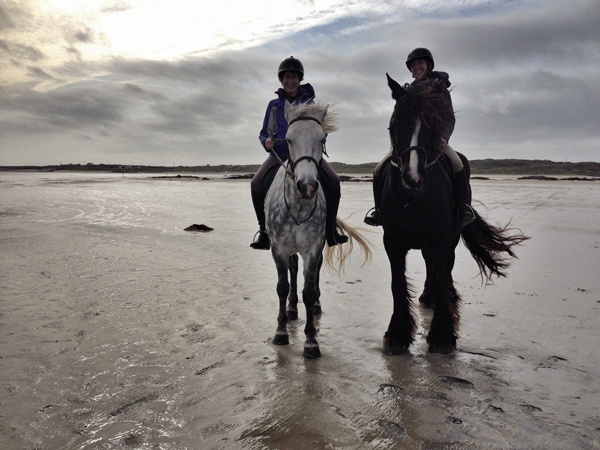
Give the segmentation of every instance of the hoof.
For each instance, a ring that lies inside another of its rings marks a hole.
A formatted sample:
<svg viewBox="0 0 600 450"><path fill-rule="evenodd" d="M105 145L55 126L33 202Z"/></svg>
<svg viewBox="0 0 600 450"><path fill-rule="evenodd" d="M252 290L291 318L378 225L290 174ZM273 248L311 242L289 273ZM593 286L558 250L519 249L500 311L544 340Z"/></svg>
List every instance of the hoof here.
<svg viewBox="0 0 600 450"><path fill-rule="evenodd" d="M298 318L298 311L296 310L287 310L287 316L289 320L297 320Z"/></svg>
<svg viewBox="0 0 600 450"><path fill-rule="evenodd" d="M313 307L313 315L320 315L322 314L322 310L321 305L316 305L316 303Z"/></svg>
<svg viewBox="0 0 600 450"><path fill-rule="evenodd" d="M289 335L286 333L280 332L276 332L276 333L272 341L274 345L288 345L289 343Z"/></svg>
<svg viewBox="0 0 600 450"><path fill-rule="evenodd" d="M428 349L430 353L437 353L446 355L451 353L452 352L456 349L456 345L454 344L430 344Z"/></svg>
<svg viewBox="0 0 600 450"><path fill-rule="evenodd" d="M303 356L308 359L316 359L320 357L321 353L318 344L311 344L309 345L305 345L304 350Z"/></svg>
<svg viewBox="0 0 600 450"><path fill-rule="evenodd" d="M423 292L419 298L419 302L422 307L428 309L432 309L434 304L434 297L425 292Z"/></svg>
<svg viewBox="0 0 600 450"><path fill-rule="evenodd" d="M429 345L428 349L430 353L448 354L456 349L456 337L452 336L448 336L445 338L439 335L435 336L430 332L427 337L427 341Z"/></svg>
<svg viewBox="0 0 600 450"><path fill-rule="evenodd" d="M397 355L402 355L408 351L409 345L391 344L389 342L386 334L383 339L383 345L382 352L385 354L394 356Z"/></svg>

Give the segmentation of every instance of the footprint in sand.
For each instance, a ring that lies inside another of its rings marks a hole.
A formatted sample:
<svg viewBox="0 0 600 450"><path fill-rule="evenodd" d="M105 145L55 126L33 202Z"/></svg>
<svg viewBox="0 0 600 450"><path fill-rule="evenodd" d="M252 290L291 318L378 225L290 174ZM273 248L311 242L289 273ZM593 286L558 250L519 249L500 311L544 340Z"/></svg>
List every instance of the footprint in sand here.
<svg viewBox="0 0 600 450"><path fill-rule="evenodd" d="M469 381L456 377L450 376L439 376L438 380L449 385L453 387L458 387L466 389L473 389L474 387L473 383Z"/></svg>

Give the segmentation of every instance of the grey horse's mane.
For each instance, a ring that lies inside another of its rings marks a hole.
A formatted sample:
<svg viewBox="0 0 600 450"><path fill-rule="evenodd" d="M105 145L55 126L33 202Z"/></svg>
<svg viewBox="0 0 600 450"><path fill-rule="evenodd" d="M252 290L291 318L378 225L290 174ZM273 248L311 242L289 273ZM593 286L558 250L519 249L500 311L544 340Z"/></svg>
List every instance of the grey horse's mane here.
<svg viewBox="0 0 600 450"><path fill-rule="evenodd" d="M324 133L328 134L338 130L337 124L338 122L338 117L337 112L328 110L330 105L324 103L318 100L317 102L308 104L307 102L299 105L294 105L292 110L295 118L306 115L311 116L322 111L328 109L327 113L321 125Z"/></svg>

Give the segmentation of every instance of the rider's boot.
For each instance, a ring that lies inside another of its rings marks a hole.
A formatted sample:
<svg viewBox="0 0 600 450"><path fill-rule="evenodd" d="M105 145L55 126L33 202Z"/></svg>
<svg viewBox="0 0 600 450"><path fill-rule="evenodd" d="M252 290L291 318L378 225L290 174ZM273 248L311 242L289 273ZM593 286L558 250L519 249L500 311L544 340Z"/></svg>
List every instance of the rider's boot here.
<svg viewBox="0 0 600 450"><path fill-rule="evenodd" d="M338 233L337 215L341 194L339 186L337 187L333 187L328 190L326 197L327 208L326 217L326 239L329 247L330 247L348 242L348 236Z"/></svg>
<svg viewBox="0 0 600 450"><path fill-rule="evenodd" d="M251 193L253 205L255 210L256 215L259 225L259 231L255 235L254 242L249 245L254 249L270 250L270 240L266 232L265 223L265 214L264 210L265 194L261 193L257 193L252 191Z"/></svg>
<svg viewBox="0 0 600 450"><path fill-rule="evenodd" d="M380 205L382 193L382 181L378 173L373 173L373 196L374 194L375 207L368 211L364 219L364 223L371 226L377 226L381 225L380 209Z"/></svg>
<svg viewBox="0 0 600 450"><path fill-rule="evenodd" d="M458 204L458 209L457 211L458 219L462 227L466 226L473 222L476 218L475 213L471 205L471 189L466 171L465 172L464 168L459 171L454 173L454 180L455 198Z"/></svg>

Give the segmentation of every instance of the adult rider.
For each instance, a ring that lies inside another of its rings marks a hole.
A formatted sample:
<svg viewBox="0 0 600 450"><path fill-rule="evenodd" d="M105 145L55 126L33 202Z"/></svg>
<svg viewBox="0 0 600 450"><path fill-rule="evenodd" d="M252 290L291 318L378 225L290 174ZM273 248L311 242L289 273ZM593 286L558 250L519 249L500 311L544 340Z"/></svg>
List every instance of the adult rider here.
<svg viewBox="0 0 600 450"><path fill-rule="evenodd" d="M251 182L251 192L252 200L259 226L258 235L250 246L255 249L269 250L270 242L265 226L265 215L264 206L266 191L263 178L270 169L288 158L288 146L285 141L288 125L284 115L285 101L295 104L311 102L315 96L313 87L308 83L300 85L304 77L304 69L302 63L292 56L280 62L278 70L278 77L282 87L276 91L277 97L269 102L259 137L260 142L269 155L258 170ZM322 185L326 186L325 194L327 206L326 219L326 238L329 246L335 246L347 242L347 236L339 234L336 220L338 208L341 196L340 181L337 175L325 160L321 159L319 170L319 177ZM275 140L269 135L268 126L273 106L276 107L275 118L277 134Z"/></svg>
<svg viewBox="0 0 600 450"><path fill-rule="evenodd" d="M453 173L454 196L458 207L457 213L458 219L462 226L466 226L475 219L475 215L470 205L471 201L471 191L469 180L460 158L456 152L448 143L454 129L455 121L454 119L449 122L439 145L443 153L451 162ZM440 83L446 88L450 87L449 75L445 72L433 71L434 65L434 60L430 51L425 48L416 48L407 56L406 65L415 80L411 84L422 83ZM375 205L371 214L365 217L364 222L369 225L376 226L381 225L380 210L380 204L383 186L380 174L382 166L386 164L391 155L391 151L375 168L373 176L373 189ZM450 94L447 90L446 101L452 103Z"/></svg>

